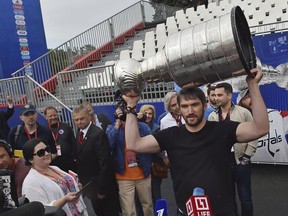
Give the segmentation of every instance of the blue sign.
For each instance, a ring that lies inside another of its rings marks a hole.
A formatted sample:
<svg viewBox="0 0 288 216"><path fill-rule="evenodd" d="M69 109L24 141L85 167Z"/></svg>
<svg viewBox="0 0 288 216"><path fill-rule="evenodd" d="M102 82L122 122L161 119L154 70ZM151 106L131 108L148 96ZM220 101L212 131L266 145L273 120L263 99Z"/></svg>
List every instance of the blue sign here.
<svg viewBox="0 0 288 216"><path fill-rule="evenodd" d="M265 35L257 36L253 37L253 40L257 57L261 60L261 62L274 67L275 69L279 65L283 63L288 63L288 32L280 32L278 33L273 33ZM261 92L267 107L280 110L288 110L288 91L283 88L278 87L274 82L273 84L260 86Z"/></svg>
<svg viewBox="0 0 288 216"><path fill-rule="evenodd" d="M253 40L255 48L256 54L263 63L268 64L274 67L275 67L282 63L288 62L288 33L286 32L282 32L278 33L274 33L265 35L257 36L254 37Z"/></svg>
<svg viewBox="0 0 288 216"><path fill-rule="evenodd" d="M6 0L4 1L0 1L0 9L1 7L0 19L0 78L7 78L11 77L11 74L34 60L48 52L47 48L40 3L40 1L30 0Z"/></svg>

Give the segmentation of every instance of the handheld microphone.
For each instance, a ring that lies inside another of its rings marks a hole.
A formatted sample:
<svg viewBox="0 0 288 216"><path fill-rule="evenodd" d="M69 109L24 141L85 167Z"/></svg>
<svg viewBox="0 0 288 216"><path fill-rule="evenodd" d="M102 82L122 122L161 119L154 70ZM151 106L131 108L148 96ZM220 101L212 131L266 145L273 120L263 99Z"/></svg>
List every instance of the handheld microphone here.
<svg viewBox="0 0 288 216"><path fill-rule="evenodd" d="M159 199L156 201L155 212L154 216L168 216L167 200L165 199Z"/></svg>
<svg viewBox="0 0 288 216"><path fill-rule="evenodd" d="M193 194L186 202L186 207L187 215L190 216L212 216L212 211L210 203L210 201L207 195L204 195L204 190L201 188L197 187L193 189Z"/></svg>

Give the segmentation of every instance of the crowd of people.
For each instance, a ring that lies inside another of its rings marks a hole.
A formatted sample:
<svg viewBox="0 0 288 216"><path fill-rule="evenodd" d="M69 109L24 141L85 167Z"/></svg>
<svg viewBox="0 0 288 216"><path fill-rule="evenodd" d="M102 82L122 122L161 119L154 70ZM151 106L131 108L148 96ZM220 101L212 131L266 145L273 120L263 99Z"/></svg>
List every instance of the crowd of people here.
<svg viewBox="0 0 288 216"><path fill-rule="evenodd" d="M257 148L257 139L268 133L269 126L267 111L258 86L263 73L258 69L253 69L254 77L247 77L250 98L253 103L249 110L232 102L233 89L230 84L224 82L208 88L209 113L207 113L207 98L201 89L194 87L177 92L169 92L164 99L165 111L158 120L159 124L155 123L156 114L155 107L150 104L142 105L137 113L136 108L140 97L128 93L122 96L121 103L117 103L114 114L115 122L102 124L90 103L85 102L73 109L72 115L77 131L75 136L70 125L61 122L56 107L45 107L44 114L48 124L44 126L37 123L37 109L31 104L24 105L19 113L23 124L10 129L6 122L13 113L13 104L10 98L6 117L2 112L1 130L0 151L0 168L13 170L18 199L24 195L30 202L39 201L44 205L60 208L68 215L79 216L88 215L83 196L89 198L96 216L154 216L156 201L161 198L161 186L162 178L153 173L153 166L160 164L170 169L177 208L177 216L187 215L185 204L195 187L202 187L210 199L214 216L239 216L236 200L236 189L241 202L241 216L253 216L253 207L251 189L251 175L250 160Z"/></svg>
<svg viewBox="0 0 288 216"><path fill-rule="evenodd" d="M58 111L54 106L49 106L44 109L43 113L48 125L42 125L37 122L38 113L35 107L31 103L21 107L19 116L23 123L10 129L7 122L14 112L13 101L9 96L7 112L1 112L1 128L0 151L0 168L12 171L11 185L15 186L16 199L24 197L31 202L39 201L45 206L53 206L62 209L66 215L84 215L88 214L83 198L85 196L90 199L93 210L97 216L137 215L153 215L153 207L157 199L161 198L161 192L160 188L161 178L151 176L151 170L152 162L156 160L163 163L161 154L138 154L127 150L124 137L124 131L125 119L121 115L126 115L125 110L122 114L120 109L116 109L115 114L119 115L115 119L115 123L111 124L106 118L99 118L94 112L92 104L85 102L73 109L72 115L77 131L75 136L71 126L60 121ZM153 105L144 105L139 115L139 124L143 126L144 136L157 131L160 127L152 121L157 116ZM9 211L11 206L5 206L8 208L2 208L1 212Z"/></svg>

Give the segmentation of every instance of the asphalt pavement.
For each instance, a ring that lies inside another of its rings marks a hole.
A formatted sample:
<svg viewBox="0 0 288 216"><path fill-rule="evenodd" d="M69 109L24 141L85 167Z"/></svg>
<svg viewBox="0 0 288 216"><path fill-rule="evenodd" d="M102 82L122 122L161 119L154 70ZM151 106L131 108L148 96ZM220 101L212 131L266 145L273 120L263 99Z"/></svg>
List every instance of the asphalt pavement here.
<svg viewBox="0 0 288 216"><path fill-rule="evenodd" d="M251 179L252 183L252 196L254 208L254 216L288 216L288 165L266 165L252 164L252 175ZM169 216L176 216L176 206L170 176L162 181L162 194L163 198L167 199L168 205L168 212ZM240 208L239 199L238 201L238 209Z"/></svg>
<svg viewBox="0 0 288 216"><path fill-rule="evenodd" d="M254 216L288 216L288 166L282 165L262 165L252 164L252 187L254 210ZM168 212L169 216L176 216L176 207L171 179L169 174L169 176L167 179L163 179L161 187L162 191L162 197L167 200L168 206ZM88 208L89 216L96 216L93 211L90 202L85 198L85 202Z"/></svg>

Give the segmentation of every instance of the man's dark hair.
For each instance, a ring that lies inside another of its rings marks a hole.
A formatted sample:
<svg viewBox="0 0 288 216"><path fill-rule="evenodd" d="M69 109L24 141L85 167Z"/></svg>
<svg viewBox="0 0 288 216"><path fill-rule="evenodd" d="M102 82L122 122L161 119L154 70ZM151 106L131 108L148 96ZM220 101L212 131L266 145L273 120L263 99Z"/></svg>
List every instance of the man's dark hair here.
<svg viewBox="0 0 288 216"><path fill-rule="evenodd" d="M196 99L196 98L200 99L200 100L204 106L205 102L206 104L206 97L203 91L200 89L196 87L194 87L192 88L186 89L182 89L177 96L177 101L180 106L180 102L181 98L184 98L185 100Z"/></svg>
<svg viewBox="0 0 288 216"><path fill-rule="evenodd" d="M0 139L0 147L4 148L4 149L8 154L10 158L13 156L13 151L11 145L9 144L4 140Z"/></svg>
<svg viewBox="0 0 288 216"><path fill-rule="evenodd" d="M43 113L45 114L43 115L46 115L48 111L49 110L53 109L54 110L58 113L58 111L55 107L51 106L49 106L45 108Z"/></svg>
<svg viewBox="0 0 288 216"><path fill-rule="evenodd" d="M215 91L216 87L217 86L212 85L208 85L207 88L207 95L209 96L211 91Z"/></svg>
<svg viewBox="0 0 288 216"><path fill-rule="evenodd" d="M220 83L216 85L216 89L219 88L224 88L224 90L228 95L229 93L233 94L233 90L232 86L228 83L227 82L224 82Z"/></svg>

